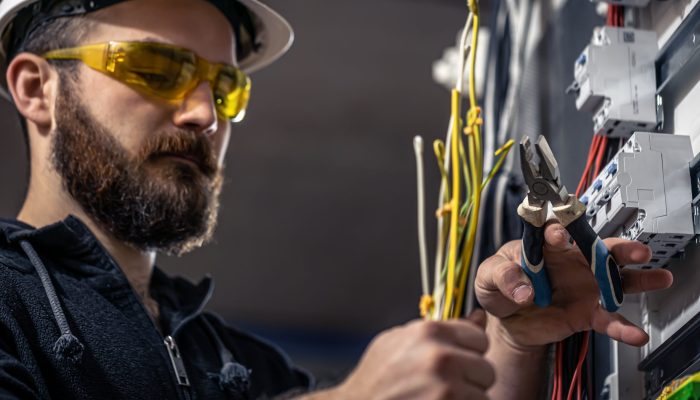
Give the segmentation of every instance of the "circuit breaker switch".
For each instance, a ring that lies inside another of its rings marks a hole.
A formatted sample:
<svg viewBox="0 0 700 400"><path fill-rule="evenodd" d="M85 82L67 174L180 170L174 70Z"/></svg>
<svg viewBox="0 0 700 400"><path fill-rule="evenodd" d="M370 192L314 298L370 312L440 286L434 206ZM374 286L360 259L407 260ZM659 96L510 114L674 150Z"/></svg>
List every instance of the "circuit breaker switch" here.
<svg viewBox="0 0 700 400"><path fill-rule="evenodd" d="M628 138L633 132L641 130L654 131L657 126L655 57L658 51L657 34L652 31L606 26L595 30L591 41L574 63L574 81L566 91L575 95L577 110L593 113L594 133L617 138Z"/></svg>

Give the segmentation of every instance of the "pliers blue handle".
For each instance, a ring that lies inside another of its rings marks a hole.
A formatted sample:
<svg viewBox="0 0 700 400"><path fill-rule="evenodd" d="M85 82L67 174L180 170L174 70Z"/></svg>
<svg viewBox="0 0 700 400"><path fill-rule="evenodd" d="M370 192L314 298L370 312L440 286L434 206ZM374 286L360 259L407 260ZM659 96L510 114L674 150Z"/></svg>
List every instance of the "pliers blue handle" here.
<svg viewBox="0 0 700 400"><path fill-rule="evenodd" d="M623 301L624 296L619 268L617 263L606 246L587 221L583 214L566 226L567 230L575 241L589 264L598 284L600 292L602 305L608 312L615 312L619 308Z"/></svg>
<svg viewBox="0 0 700 400"><path fill-rule="evenodd" d="M624 294L618 265L603 242L588 223L585 217L585 207L575 196L569 195L561 181L557 163L544 137L540 136L534 147L528 138L524 137L520 145L521 165L523 176L528 186L528 195L518 209L518 214L523 218L524 226L521 260L521 267L531 280L535 294L534 303L541 307L550 306L552 297L551 287L544 264L543 248L544 242L544 221L549 203L553 206L553 212L571 235L584 255L598 284L603 307L610 312L616 311L623 302Z"/></svg>
<svg viewBox="0 0 700 400"><path fill-rule="evenodd" d="M523 219L524 227L521 250L521 267L529 278L532 283L534 291L534 303L540 307L548 307L551 303L552 295L547 270L544 266L544 256L543 252L544 240L544 231L543 227L538 227L524 220Z"/></svg>

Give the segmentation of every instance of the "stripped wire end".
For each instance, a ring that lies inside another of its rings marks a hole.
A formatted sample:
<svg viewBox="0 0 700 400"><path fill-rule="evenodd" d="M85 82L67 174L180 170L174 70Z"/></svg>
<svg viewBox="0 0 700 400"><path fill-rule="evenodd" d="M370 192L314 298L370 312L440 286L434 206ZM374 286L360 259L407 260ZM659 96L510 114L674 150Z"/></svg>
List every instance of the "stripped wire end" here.
<svg viewBox="0 0 700 400"><path fill-rule="evenodd" d="M514 140L510 138L505 144L495 151L494 155L499 156L503 153L505 152L504 157L508 153L514 144Z"/></svg>
<svg viewBox="0 0 700 400"><path fill-rule="evenodd" d="M422 136L418 135L414 137L413 143L416 154L422 156L423 152L423 141Z"/></svg>

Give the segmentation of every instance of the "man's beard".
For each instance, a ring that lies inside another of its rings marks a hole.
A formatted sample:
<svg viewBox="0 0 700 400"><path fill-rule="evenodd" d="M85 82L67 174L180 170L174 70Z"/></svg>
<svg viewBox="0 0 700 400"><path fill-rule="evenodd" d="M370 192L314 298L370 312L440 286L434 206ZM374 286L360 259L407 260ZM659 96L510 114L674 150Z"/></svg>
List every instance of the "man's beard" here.
<svg viewBox="0 0 700 400"><path fill-rule="evenodd" d="M210 141L201 133L176 129L169 132L153 132L144 142L136 155L131 155L106 128L93 118L75 94L67 79L63 79L56 105L56 129L54 133L52 163L62 178L65 189L97 224L119 240L141 250L155 250L169 254L180 255L200 246L211 238L217 218L222 177ZM182 157L194 161L197 165L175 160L171 156Z"/></svg>

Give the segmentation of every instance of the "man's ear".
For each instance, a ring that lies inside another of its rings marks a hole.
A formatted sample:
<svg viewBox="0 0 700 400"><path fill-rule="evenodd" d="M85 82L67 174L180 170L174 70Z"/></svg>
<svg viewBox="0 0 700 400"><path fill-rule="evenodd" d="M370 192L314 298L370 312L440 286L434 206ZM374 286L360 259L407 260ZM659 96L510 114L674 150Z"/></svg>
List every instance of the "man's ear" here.
<svg viewBox="0 0 700 400"><path fill-rule="evenodd" d="M34 54L23 52L14 57L7 69L6 77L9 89L17 109L27 120L32 122L41 128L51 129L54 95L58 81L58 75L52 69L46 60Z"/></svg>

